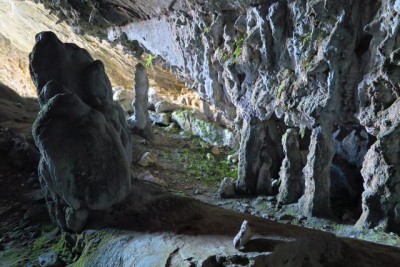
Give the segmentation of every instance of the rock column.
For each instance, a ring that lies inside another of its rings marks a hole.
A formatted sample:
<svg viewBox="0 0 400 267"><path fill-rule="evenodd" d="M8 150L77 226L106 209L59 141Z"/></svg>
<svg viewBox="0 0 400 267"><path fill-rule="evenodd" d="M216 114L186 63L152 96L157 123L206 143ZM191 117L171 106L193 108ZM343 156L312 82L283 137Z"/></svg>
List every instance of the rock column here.
<svg viewBox="0 0 400 267"><path fill-rule="evenodd" d="M149 119L148 104L148 97L149 83L146 70L144 66L140 63L136 65L135 76L135 83L134 87L135 97L133 103L134 115L130 119L130 126L133 132L137 134L150 141L154 138L152 131L150 117Z"/></svg>
<svg viewBox="0 0 400 267"><path fill-rule="evenodd" d="M399 165L400 145L400 125L398 121L397 123L388 129L382 129L382 134L378 135L378 139L367 152L362 168L361 173L364 179L364 191L362 195L362 214L355 226L362 228L371 228L379 226L387 230L400 233L400 169Z"/></svg>
<svg viewBox="0 0 400 267"><path fill-rule="evenodd" d="M307 163L303 170L305 182L305 190L304 194L299 201L300 207L304 215L309 216L331 216L330 187L330 170L332 161L334 154L334 148L329 126L325 128L320 126L312 130L311 140L309 148L309 153L307 159Z"/></svg>
<svg viewBox="0 0 400 267"><path fill-rule="evenodd" d="M245 122L243 127L239 152L239 167L238 180L236 184L236 189L239 194L247 194L251 195L258 194L271 194L271 178L277 178L281 162L283 158L283 154L280 142L281 132L280 125L272 119L267 121L261 121L255 118L253 118Z"/></svg>
<svg viewBox="0 0 400 267"><path fill-rule="evenodd" d="M282 204L288 204L296 202L301 197L304 186L302 156L299 147L299 139L298 141L299 134L297 130L293 129L288 129L282 138L283 149L285 156L280 171L280 178L281 184L279 188L278 202Z"/></svg>

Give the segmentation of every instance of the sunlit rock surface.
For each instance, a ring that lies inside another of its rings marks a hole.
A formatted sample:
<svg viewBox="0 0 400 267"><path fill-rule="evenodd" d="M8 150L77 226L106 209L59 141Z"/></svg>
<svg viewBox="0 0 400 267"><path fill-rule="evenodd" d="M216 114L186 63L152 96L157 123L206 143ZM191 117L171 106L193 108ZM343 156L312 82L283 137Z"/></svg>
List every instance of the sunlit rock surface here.
<svg viewBox="0 0 400 267"><path fill-rule="evenodd" d="M106 68L107 74L114 86L122 86L128 90L132 90L133 78L133 69L138 60L120 45L112 45L105 39L100 39L93 35L74 32L74 28L63 22L56 16L54 12L44 9L43 5L30 1L0 0L0 57L3 63L0 67L1 81L23 96L35 96L35 89L30 79L28 68L28 55L34 44L34 38L37 33L43 31L54 31L62 41L77 43L77 45L86 49L92 54L95 59L102 60ZM179 91L184 86L173 74L169 73L161 68L157 67L151 70L150 85L165 94L169 92ZM157 69L157 75L155 75L155 69Z"/></svg>

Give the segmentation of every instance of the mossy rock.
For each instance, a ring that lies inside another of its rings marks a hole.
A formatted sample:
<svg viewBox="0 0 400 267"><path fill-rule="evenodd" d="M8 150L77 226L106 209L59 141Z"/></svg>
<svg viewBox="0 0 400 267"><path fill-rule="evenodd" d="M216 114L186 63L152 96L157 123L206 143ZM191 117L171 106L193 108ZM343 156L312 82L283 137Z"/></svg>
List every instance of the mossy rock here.
<svg viewBox="0 0 400 267"><path fill-rule="evenodd" d="M237 146L237 142L233 133L228 129L222 127L213 122L208 121L200 116L200 114L194 111L190 110L180 110L172 113L172 118L182 129L186 131L190 131L204 141L211 144L222 146L235 147Z"/></svg>

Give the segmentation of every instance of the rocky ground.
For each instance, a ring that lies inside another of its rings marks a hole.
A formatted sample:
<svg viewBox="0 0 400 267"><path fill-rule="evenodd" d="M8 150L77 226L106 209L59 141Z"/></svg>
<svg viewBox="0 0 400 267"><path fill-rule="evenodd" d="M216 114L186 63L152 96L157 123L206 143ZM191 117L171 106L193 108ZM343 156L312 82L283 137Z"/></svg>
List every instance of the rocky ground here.
<svg viewBox="0 0 400 267"><path fill-rule="evenodd" d="M155 182L177 192L192 196L198 199L221 207L270 219L281 223L292 224L333 233L340 236L360 239L393 246L400 246L400 238L395 233L385 233L379 227L369 230L358 230L353 227L356 217L349 211L339 218L324 219L318 218L309 218L299 215L297 204L278 206L275 196L262 196L251 198L232 198L224 199L219 196L218 191L223 177L234 177L237 172L237 165L227 160L228 155L235 155L236 151L225 148L220 148L220 154L208 159L207 154L212 155L212 147L196 137L184 132L172 132L165 130L169 128L154 126L155 140L153 145L136 137L134 150L139 151L132 165L133 176L144 178L146 173L156 177ZM158 156L155 164L145 167L139 165L140 158L146 151L152 151Z"/></svg>

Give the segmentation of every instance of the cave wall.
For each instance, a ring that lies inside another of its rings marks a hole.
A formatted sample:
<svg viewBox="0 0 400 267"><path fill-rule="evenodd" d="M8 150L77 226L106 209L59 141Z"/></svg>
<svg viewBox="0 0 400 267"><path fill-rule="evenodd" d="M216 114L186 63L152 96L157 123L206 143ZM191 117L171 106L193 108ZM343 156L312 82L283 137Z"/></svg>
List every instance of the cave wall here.
<svg viewBox="0 0 400 267"><path fill-rule="evenodd" d="M28 56L35 42L35 35L42 31L51 31L57 34L61 40L74 43L88 50L95 58L103 61L105 65L107 73L114 87L121 86L132 91L134 76L134 67L139 60L132 49L132 45L124 43L124 45L108 42L106 37L93 33L77 31L73 24L69 24L62 20L58 13L46 9L42 4L31 1L0 0L0 58L2 62L0 65L0 80L5 84L23 96L36 97L36 89L31 80L28 67L29 63ZM184 87L183 83L177 79L175 75L161 67L155 66L149 70L151 75L150 80L150 85L158 92L165 94L170 92L175 95L180 94L180 90Z"/></svg>
<svg viewBox="0 0 400 267"><path fill-rule="evenodd" d="M398 131L399 61L399 51L400 39L398 33L400 0L372 1L295 0L243 1L186 1L182 0L148 1L64 1L56 2L44 0L45 6L53 10L59 18L67 21L79 33L87 33L108 38L112 41L124 40L130 42L138 41L149 53L158 54L171 69L206 101L214 105L224 118L232 122L235 129L250 137L260 134L269 138L242 138L239 165L252 170L251 178L246 171L239 171L238 187L253 188L244 192L253 194L259 179L269 172L267 158L256 146L262 147L271 158L299 158L299 150L296 156L282 155L282 149L270 149L269 140L280 140L287 129L296 129L302 137L306 131L309 145L302 175L304 190L299 202L306 215L329 214L329 208L331 179L329 169L335 154L335 145L331 135L339 129L356 130L364 129L376 138L375 145L364 147L368 151L364 161L359 163L364 180L363 213L357 225L364 227L382 226L393 229L399 229L400 218L398 182L399 161L397 157L399 149L395 141ZM272 136L265 125L270 119L286 125ZM154 25L147 33L143 25ZM298 176L299 166L295 168ZM281 170L282 175L289 172Z"/></svg>

